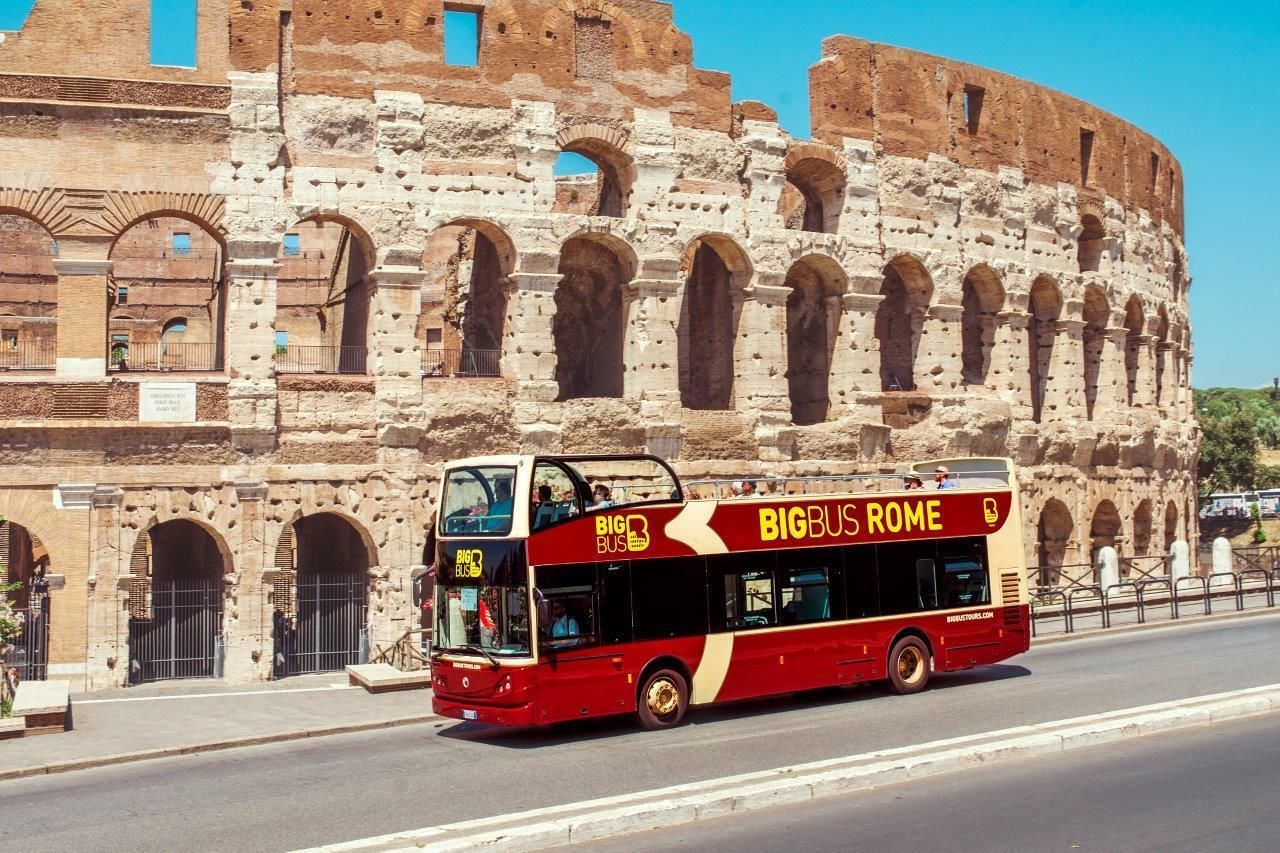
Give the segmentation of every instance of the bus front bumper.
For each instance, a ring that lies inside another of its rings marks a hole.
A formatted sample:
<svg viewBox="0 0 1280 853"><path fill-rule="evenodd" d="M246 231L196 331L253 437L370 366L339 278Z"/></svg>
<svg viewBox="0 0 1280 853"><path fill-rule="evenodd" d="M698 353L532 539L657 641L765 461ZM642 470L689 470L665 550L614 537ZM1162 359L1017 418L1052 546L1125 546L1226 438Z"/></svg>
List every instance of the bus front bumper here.
<svg viewBox="0 0 1280 853"><path fill-rule="evenodd" d="M432 709L434 713L444 717L466 721L495 725L514 726L531 726L536 725L534 703L512 706L496 706L456 700L436 695L432 699Z"/></svg>

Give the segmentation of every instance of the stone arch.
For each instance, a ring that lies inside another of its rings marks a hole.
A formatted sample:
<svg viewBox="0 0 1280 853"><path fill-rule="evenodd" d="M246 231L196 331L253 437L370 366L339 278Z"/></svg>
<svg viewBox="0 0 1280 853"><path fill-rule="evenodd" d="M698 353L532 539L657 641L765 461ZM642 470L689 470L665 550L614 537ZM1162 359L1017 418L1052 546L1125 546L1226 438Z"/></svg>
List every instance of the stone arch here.
<svg viewBox="0 0 1280 853"><path fill-rule="evenodd" d="M379 565L377 548L367 527L356 517L339 507L331 507L311 514L296 510L289 521L282 526L277 545L276 567L283 568L283 552L291 549L293 553L291 566L294 570L324 573L316 570L332 564L344 564L345 568L340 573L351 574L358 573L371 574ZM303 548L303 538L309 534L323 534L327 531L307 528L318 528L324 525L330 525L329 533L346 539L335 553L324 556L324 550L313 541L309 550ZM321 558L318 562L304 563L313 554Z"/></svg>
<svg viewBox="0 0 1280 853"><path fill-rule="evenodd" d="M1165 375L1169 365L1168 361L1170 357L1169 346L1169 320L1166 307L1162 304L1158 307L1157 318L1155 359L1155 394L1157 407L1166 407L1169 402L1167 396L1170 389L1166 387Z"/></svg>
<svg viewBox="0 0 1280 853"><path fill-rule="evenodd" d="M840 329L841 296L847 289L847 276L838 263L827 255L807 255L795 262L788 272L784 283L790 290L786 305L787 339L787 377L793 424L809 425L826 421L830 412L830 377L835 348Z"/></svg>
<svg viewBox="0 0 1280 853"><path fill-rule="evenodd" d="M1041 585L1046 586L1057 585L1061 574L1061 566L1069 565L1074 544L1073 539L1075 525L1069 509L1063 502L1055 498L1049 498L1041 510L1037 524L1037 561L1041 568Z"/></svg>
<svg viewBox="0 0 1280 853"><path fill-rule="evenodd" d="M1103 499L1096 506L1093 511L1090 529L1091 558L1095 557L1099 550L1104 547L1114 547L1119 553L1122 543L1122 521L1116 506L1111 500Z"/></svg>
<svg viewBox="0 0 1280 853"><path fill-rule="evenodd" d="M1100 270L1106 232L1099 215L1092 213L1084 213L1081 218L1077 250L1077 259L1080 272L1096 272Z"/></svg>
<svg viewBox="0 0 1280 853"><path fill-rule="evenodd" d="M225 204L221 197L207 196L178 196L171 194L111 194L104 208L104 224L113 231L112 252L127 232L148 221L163 219L174 219L181 220L206 232L215 240L224 257L227 249L225 229L221 226Z"/></svg>
<svg viewBox="0 0 1280 853"><path fill-rule="evenodd" d="M624 290L634 276L636 253L624 242L607 235L589 234L570 238L562 247L558 270L562 277L555 294L556 313L552 325L557 361L556 375L560 400L587 398L621 398L624 392L626 317Z"/></svg>
<svg viewBox="0 0 1280 853"><path fill-rule="evenodd" d="M311 212L296 222L286 233L298 234L299 252L286 255L282 241L278 254L277 343L277 372L365 374L368 366L368 343L372 314L372 285L370 274L377 264L377 248L368 231L345 215L329 211Z"/></svg>
<svg viewBox="0 0 1280 853"><path fill-rule="evenodd" d="M961 326L962 348L962 378L966 385L983 386L987 384L995 342L997 314L1004 309L1006 298L1005 290L998 274L986 264L979 264L966 273L962 286L962 319Z"/></svg>
<svg viewBox="0 0 1280 853"><path fill-rule="evenodd" d="M844 204L844 193L848 178L848 168L843 159L823 146L811 143L803 143L792 147L784 161L786 184L780 199L780 211L786 228L819 233L837 233Z"/></svg>
<svg viewBox="0 0 1280 853"><path fill-rule="evenodd" d="M881 383L883 391L914 391L916 387L916 361L928 309L932 301L934 286L930 275L921 261L910 254L901 254L890 261L883 271L880 293L884 298L877 311L875 323L875 336L879 345L881 361Z"/></svg>
<svg viewBox="0 0 1280 853"><path fill-rule="evenodd" d="M1163 553L1167 555L1171 553L1173 544L1181 538L1179 529L1180 515L1177 501L1169 500L1166 505L1164 515L1163 544L1164 544Z"/></svg>
<svg viewBox="0 0 1280 853"><path fill-rule="evenodd" d="M682 404L685 408L699 410L729 410L735 406L736 346L745 289L752 275L749 255L731 238L722 234L708 234L691 241L682 254L682 277L685 283L678 328L679 382Z"/></svg>
<svg viewBox="0 0 1280 853"><path fill-rule="evenodd" d="M452 375L498 376L508 313L509 279L518 259L514 243L503 228L485 220L463 218L448 221L430 232L420 262L425 275L416 337L424 351L424 372L428 375Z"/></svg>
<svg viewBox="0 0 1280 853"><path fill-rule="evenodd" d="M1134 406L1137 398L1138 383L1146 321L1140 299L1134 294L1125 305L1125 322L1126 336L1124 361L1126 381L1126 401L1128 406Z"/></svg>
<svg viewBox="0 0 1280 853"><path fill-rule="evenodd" d="M574 198L570 190L581 192L572 187L561 187L566 182L558 178L554 211L559 212L575 212L607 217L620 218L624 216L628 207L636 176L633 158L628 152L629 142L627 135L618 129L596 124L581 124L566 128L557 135L557 142L562 153L577 154L589 160L597 167L598 173L593 187L584 187L590 196Z"/></svg>
<svg viewBox="0 0 1280 853"><path fill-rule="evenodd" d="M178 514L161 521L155 516L139 530L131 553L130 572L133 576L167 580L196 579L201 578L221 581L235 572L233 554L221 532L203 517L183 514ZM201 543L199 549L193 547L197 542Z"/></svg>
<svg viewBox="0 0 1280 853"><path fill-rule="evenodd" d="M17 610L24 610L32 605L31 593L36 576L47 572L50 567L50 555L48 549L37 535L16 521L4 519L0 521L0 585L16 584L17 588L7 593L0 593L0 601L8 599Z"/></svg>
<svg viewBox="0 0 1280 853"><path fill-rule="evenodd" d="M1106 330L1110 320L1111 310L1107 297L1103 290L1095 285L1090 285L1085 291L1082 309L1082 319L1084 323L1082 333L1083 367L1087 418L1093 421L1099 390L1099 379L1106 346Z"/></svg>
<svg viewBox="0 0 1280 853"><path fill-rule="evenodd" d="M58 296L58 274L54 264L57 242L44 223L27 211L8 206L0 207L0 368L8 370L52 370L56 367Z"/></svg>
<svg viewBox="0 0 1280 853"><path fill-rule="evenodd" d="M1063 306L1063 298L1055 280L1049 275L1040 275L1033 282L1028 301L1029 319L1027 332L1028 348L1028 359L1033 420L1038 423L1043 420L1048 400L1048 390L1052 377L1054 353Z"/></svg>
<svg viewBox="0 0 1280 853"><path fill-rule="evenodd" d="M1144 557L1149 555L1153 537L1153 513L1152 502L1148 499L1142 499L1133 513L1133 557Z"/></svg>
<svg viewBox="0 0 1280 853"><path fill-rule="evenodd" d="M540 40L544 45L553 46L563 26L572 23L576 17L593 18L615 23L625 29L627 41L636 59L643 60L648 59L648 48L642 30L633 16L608 0L561 0L543 16Z"/></svg>
<svg viewBox="0 0 1280 853"><path fill-rule="evenodd" d="M79 220L66 206L65 191L46 188L36 190L13 187L2 187L0 191L0 216L15 215L32 220L52 235L63 233Z"/></svg>

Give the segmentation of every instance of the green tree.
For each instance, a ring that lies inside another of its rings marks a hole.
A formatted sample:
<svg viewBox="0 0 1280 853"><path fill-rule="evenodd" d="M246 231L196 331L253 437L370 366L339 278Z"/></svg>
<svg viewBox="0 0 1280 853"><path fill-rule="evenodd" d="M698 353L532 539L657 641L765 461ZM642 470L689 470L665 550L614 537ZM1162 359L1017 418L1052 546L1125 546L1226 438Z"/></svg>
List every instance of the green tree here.
<svg viewBox="0 0 1280 853"><path fill-rule="evenodd" d="M1207 418L1202 421L1203 439L1199 469L1200 489L1203 496L1219 491L1241 490L1253 487L1258 468L1258 439L1255 422L1252 416L1243 410L1238 410L1223 418Z"/></svg>
<svg viewBox="0 0 1280 853"><path fill-rule="evenodd" d="M1267 537L1263 526L1259 504L1255 503L1251 505L1251 518L1255 526L1253 537L1253 543L1256 545L1261 545L1266 543Z"/></svg>

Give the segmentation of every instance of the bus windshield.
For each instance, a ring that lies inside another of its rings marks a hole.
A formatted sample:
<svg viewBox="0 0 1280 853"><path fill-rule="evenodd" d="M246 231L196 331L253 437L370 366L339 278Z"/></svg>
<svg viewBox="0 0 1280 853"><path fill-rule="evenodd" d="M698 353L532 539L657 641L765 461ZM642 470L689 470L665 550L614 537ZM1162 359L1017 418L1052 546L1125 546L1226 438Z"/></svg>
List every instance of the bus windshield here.
<svg viewBox="0 0 1280 853"><path fill-rule="evenodd" d="M477 587L437 587L436 624L433 645L440 652L469 652L501 656L528 656L530 652L529 617L526 588L481 586Z"/></svg>
<svg viewBox="0 0 1280 853"><path fill-rule="evenodd" d="M441 507L441 535L491 535L498 536L510 534L515 504L513 499L516 469L510 466L489 466L457 469L449 472L444 488Z"/></svg>

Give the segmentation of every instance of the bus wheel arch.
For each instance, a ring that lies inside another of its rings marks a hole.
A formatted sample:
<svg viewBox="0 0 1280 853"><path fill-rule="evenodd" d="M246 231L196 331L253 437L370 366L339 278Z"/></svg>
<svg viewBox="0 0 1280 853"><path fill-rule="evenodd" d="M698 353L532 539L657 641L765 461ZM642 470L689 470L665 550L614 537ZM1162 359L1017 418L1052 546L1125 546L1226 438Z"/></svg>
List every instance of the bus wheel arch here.
<svg viewBox="0 0 1280 853"><path fill-rule="evenodd" d="M649 662L642 671L637 685L636 706L637 715L644 728L656 730L674 727L680 723L688 709L692 686L692 674L687 665L679 658L664 656Z"/></svg>
<svg viewBox="0 0 1280 853"><path fill-rule="evenodd" d="M902 695L912 694L923 690L927 684L932 673L933 647L926 633L917 628L905 628L893 638L886 660L886 674L893 690Z"/></svg>

